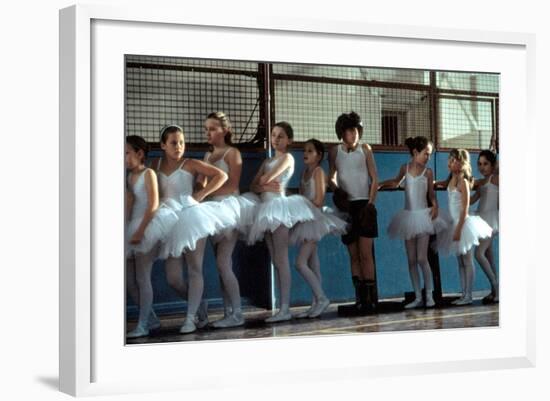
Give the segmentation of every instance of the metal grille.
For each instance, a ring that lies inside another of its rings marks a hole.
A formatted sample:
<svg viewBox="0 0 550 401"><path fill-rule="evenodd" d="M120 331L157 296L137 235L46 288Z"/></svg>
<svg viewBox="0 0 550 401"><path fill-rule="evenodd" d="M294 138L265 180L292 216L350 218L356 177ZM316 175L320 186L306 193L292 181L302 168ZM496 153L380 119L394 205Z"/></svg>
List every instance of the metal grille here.
<svg viewBox="0 0 550 401"><path fill-rule="evenodd" d="M330 78L360 80L369 80L382 82L429 85L429 72L424 70L396 69L359 67L331 66L300 64L273 64L273 72L276 74L293 75L309 77Z"/></svg>
<svg viewBox="0 0 550 401"><path fill-rule="evenodd" d="M460 72L443 72L445 71L436 73L437 87L442 90L456 90L474 92L479 92L499 94L500 78L499 74L466 73Z"/></svg>
<svg viewBox="0 0 550 401"><path fill-rule="evenodd" d="M382 68L293 64L272 64L272 80L266 82L261 63L237 61L148 56L126 56L126 133L141 135L150 142L158 142L159 129L170 122L181 125L186 133L186 143L204 144L203 124L206 115L214 111L223 111L229 116L235 131L234 143L263 145L264 125L266 118L267 90L271 97L272 121L287 120L295 128L295 140L299 142L314 137L326 143L337 142L334 127L335 120L341 113L354 110L362 116L365 127L363 141L376 145L402 146L406 137L420 135L428 136L440 147L463 147L471 149L488 148L492 141L498 143L498 108L499 74L489 74Z"/></svg>
<svg viewBox="0 0 550 401"><path fill-rule="evenodd" d="M353 110L360 114L364 124L363 141L373 144L395 146L402 145L406 137L413 135L424 135L431 138L430 107L428 92L402 89L385 88L361 85L346 85L333 83L315 82L275 79L275 121L285 120L293 125L295 133L295 141L304 141L313 136L323 142L338 142L334 129L335 121L340 114ZM383 134L383 129L387 130L383 117L391 117L395 122L395 135L388 136Z"/></svg>
<svg viewBox="0 0 550 401"><path fill-rule="evenodd" d="M316 138L323 142L338 142L334 127L337 117L343 112L353 110L362 115L364 126L363 141L378 143L380 135L380 120L381 100L379 96L365 87L346 85L341 85L313 82L283 81L275 80L275 113L274 117L276 121L286 120L293 126L295 135L294 141L304 141L312 137Z"/></svg>
<svg viewBox="0 0 550 401"><path fill-rule="evenodd" d="M439 125L440 147L455 148L482 149L487 149L491 147L491 139L493 134L495 114L493 100L489 99L482 100L469 98L461 99L442 96L438 101L439 113Z"/></svg>
<svg viewBox="0 0 550 401"><path fill-rule="evenodd" d="M190 143L205 143L203 125L206 116L213 111L223 111L229 116L235 132L234 143L243 143L251 141L256 134L259 120L259 93L257 79L258 64L209 60L192 60L177 58L162 58L133 56L127 58L126 71L126 128L127 134L141 135L150 142L159 142L158 133L164 125L172 123L182 126L186 135L186 141Z"/></svg>

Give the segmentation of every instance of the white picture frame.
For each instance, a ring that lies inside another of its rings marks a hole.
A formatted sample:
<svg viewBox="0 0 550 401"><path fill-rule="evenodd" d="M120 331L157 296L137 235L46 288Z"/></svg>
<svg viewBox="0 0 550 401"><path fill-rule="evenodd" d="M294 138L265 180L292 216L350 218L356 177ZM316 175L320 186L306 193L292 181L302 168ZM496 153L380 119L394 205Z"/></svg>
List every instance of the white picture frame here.
<svg viewBox="0 0 550 401"><path fill-rule="evenodd" d="M527 225L530 232L535 232L536 209L528 202L527 191L517 190L512 204L510 181L534 187L534 176L527 172L527 150L515 150L513 163L507 163L513 132L524 132L524 142L535 143L535 134L531 124L534 107L534 35L527 34L368 24L359 22L269 18L235 19L186 15L164 8L145 7L117 8L106 6L77 5L60 11L60 390L75 396L174 390L197 390L204 386L230 387L243 375L259 384L275 381L357 379L406 374L411 368L417 373L450 372L535 366L535 285L534 280L535 252L525 252L521 258L508 244L514 242L514 249L533 249L535 245L510 228ZM328 337L211 342L125 347L122 304L123 250L123 197L114 190L123 181L111 171L122 170L122 139L109 145L106 129L116 132L110 138L122 138L123 93L123 53L151 54L151 50L160 55L306 62L332 64L350 54L344 64L367 65L362 50L372 50L369 66L452 69L501 73L501 140L501 283L500 326L496 328L390 333ZM408 340L420 344L434 344L429 351L402 347ZM252 55L249 45L260 40L265 44ZM208 358L212 355L222 356L214 365ZM350 359L348 349L362 350ZM321 359L314 351L320 347L325 350ZM227 361L240 361L228 371ZM321 43L333 52L318 50ZM511 266L523 267L514 271L512 280ZM108 201L104 194L121 202ZM512 303L509 295L513 289L515 295ZM195 361L194 365L186 364L181 360ZM468 349L461 348L460 344L469 344Z"/></svg>

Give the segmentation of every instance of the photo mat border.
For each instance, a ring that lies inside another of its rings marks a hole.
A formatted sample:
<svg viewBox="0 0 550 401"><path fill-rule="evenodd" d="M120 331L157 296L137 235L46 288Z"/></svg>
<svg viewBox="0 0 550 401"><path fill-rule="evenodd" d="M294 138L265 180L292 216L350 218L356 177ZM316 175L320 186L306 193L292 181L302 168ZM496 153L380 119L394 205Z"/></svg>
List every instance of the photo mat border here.
<svg viewBox="0 0 550 401"><path fill-rule="evenodd" d="M92 115L91 108L91 25L94 20L137 21L144 23L164 23L205 26L203 17L188 16L181 18L176 13L148 8L121 9L104 6L74 6L60 11L60 390L73 395L86 395L179 389L201 388L207 381L196 380L191 383L158 382L138 384L127 381L93 381L92 294L91 270L92 262L91 232L93 228L92 179L92 156L90 151ZM405 39L435 40L518 45L525 47L527 60L527 135L534 140L532 113L534 109L534 35L379 25L326 21L270 18L258 18L253 22L246 20L232 20L231 28L282 30L292 32L308 32L312 34L344 34ZM357 370L357 378L402 374L412 366L423 373L535 366L534 307L526 310L527 340L525 355L514 358L439 363L366 367ZM303 372L301 376L313 379L333 379L343 372L338 367L313 372ZM533 306L535 282L532 276L527 282L527 304ZM209 18L210 27L229 27L224 19ZM270 382L273 378L265 378L265 372L256 374L259 382ZM535 262L532 258L525 262L528 270L534 271ZM220 380L220 387L231 384ZM527 178L525 185L534 179ZM287 374L285 380L293 381Z"/></svg>

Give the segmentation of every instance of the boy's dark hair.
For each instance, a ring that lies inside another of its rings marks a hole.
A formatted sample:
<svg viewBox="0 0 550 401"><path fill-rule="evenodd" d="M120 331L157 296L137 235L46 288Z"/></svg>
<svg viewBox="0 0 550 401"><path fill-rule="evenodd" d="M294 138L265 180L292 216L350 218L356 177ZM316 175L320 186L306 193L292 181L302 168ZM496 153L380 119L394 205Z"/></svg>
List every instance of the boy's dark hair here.
<svg viewBox="0 0 550 401"><path fill-rule="evenodd" d="M350 129L357 128L359 133L359 138L363 137L362 136L363 130L363 123L360 116L356 112L352 111L349 113L344 113L339 116L336 121L335 125L335 129L338 139L342 139L346 130Z"/></svg>

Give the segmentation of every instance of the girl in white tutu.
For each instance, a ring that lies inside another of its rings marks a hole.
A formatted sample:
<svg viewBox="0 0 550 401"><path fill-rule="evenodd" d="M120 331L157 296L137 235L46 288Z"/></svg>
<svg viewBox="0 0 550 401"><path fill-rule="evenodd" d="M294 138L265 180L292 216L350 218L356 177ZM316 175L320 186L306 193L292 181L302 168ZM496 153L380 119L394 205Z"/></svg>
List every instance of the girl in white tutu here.
<svg viewBox="0 0 550 401"><path fill-rule="evenodd" d="M427 255L428 251L430 236L444 229L447 225L444 220L438 217L438 207L433 184L433 172L427 165L433 150L433 144L424 136L406 138L405 143L411 155L411 161L402 165L397 176L393 179L382 182L379 187L396 187L403 183L405 191L405 208L393 216L388 228L388 233L391 239L399 238L405 241L409 272L416 299L404 306L407 309L423 306L423 302L418 267L420 267L423 277L426 297L425 306L429 308L435 305L433 298L433 278ZM428 196L432 206L428 208Z"/></svg>
<svg viewBox="0 0 550 401"><path fill-rule="evenodd" d="M298 244L300 248L296 262L296 268L311 288L313 293L312 305L309 309L297 315L298 318L314 318L320 316L328 307L330 303L322 288L319 258L317 252L317 242L327 234L345 234L347 223L333 214L331 209L323 206L326 190L326 177L320 164L324 155L324 145L316 139L309 139L304 146L304 163L306 167L302 174L300 186L300 193L312 202L315 207L314 211L315 219L311 221L299 223L292 228L290 234L290 243L294 245Z"/></svg>
<svg viewBox="0 0 550 401"><path fill-rule="evenodd" d="M472 295L474 278L473 257L473 247L479 244L481 239L490 238L493 230L480 216L468 216L468 210L470 202L470 192L473 182L469 154L466 149L454 149L449 153L448 166L451 174L448 180L448 192L450 216L449 227L437 236L437 244L439 252L446 254L452 254L457 256L462 292L462 296L452 303L456 305L467 305L472 303Z"/></svg>
<svg viewBox="0 0 550 401"><path fill-rule="evenodd" d="M280 308L278 313L265 320L269 323L290 320L290 295L291 279L288 255L289 237L289 230L299 222L309 221L315 218L311 204L307 199L300 195L285 196L285 190L294 170L294 158L288 152L288 147L293 138L293 131L291 125L285 122L280 122L274 125L271 134L271 144L275 151L275 156L264 161L251 184L251 190L261 194L261 202L258 207L254 221L250 229L248 240L250 245L265 237L266 243L278 274L278 280L280 295Z"/></svg>
<svg viewBox="0 0 550 401"><path fill-rule="evenodd" d="M499 184L499 176L496 168L497 164L496 154L489 150L484 150L480 152L478 159L478 169L484 178L475 182L474 187L476 190L470 201L472 205L479 200L479 204L475 214L481 217L493 230L492 235L488 238L484 239L480 239L480 243L475 252L475 257L488 279L491 285L491 293L482 299L482 303L496 303L499 299L499 292L496 266L494 260L492 248L493 239L498 232L499 213L498 208Z"/></svg>
<svg viewBox="0 0 550 401"><path fill-rule="evenodd" d="M166 260L166 274L169 285L175 289L181 297L188 300L188 308L186 318L179 332L184 334L195 331L197 326L202 327L208 323L204 302L198 321L196 318L204 288L202 269L205 245L208 236L215 235L228 228L236 225L235 216L213 202L198 203L207 196L221 187L227 179L227 175L219 169L204 162L183 157L185 148L183 129L171 124L161 129L161 147L164 152L164 158L158 160L156 164L162 200L175 210L179 219L167 239L161 245L160 256ZM198 174L207 177L209 182L204 187L194 193L194 182ZM187 264L189 284L188 295L182 274L182 253Z"/></svg>
<svg viewBox="0 0 550 401"><path fill-rule="evenodd" d="M244 318L242 312L239 284L232 267L232 255L238 239L239 232L245 232L252 223L256 203L244 197L239 195L239 185L242 168L241 154L237 148L231 146L232 129L229 119L223 112L216 112L208 115L205 124L205 130L207 141L212 147L210 151L205 154L204 161L224 171L228 176L228 180L217 190L211 193L208 199L217 202L226 207L228 211L234 214L237 222L237 227L231 227L217 235L210 237L212 243L221 280L221 284L224 301L224 317L220 320L213 322L212 326L216 328L236 327L244 324ZM208 182L201 177L197 181L204 186Z"/></svg>
<svg viewBox="0 0 550 401"><path fill-rule="evenodd" d="M137 327L127 334L127 338L136 338L148 335L150 330L160 327L160 322L152 310L153 298L153 290L151 282L151 275L153 263L156 256L158 242L169 234L178 218L174 211L163 205L159 205L159 197L156 174L153 170L145 167L145 161L148 149L147 143L141 136L126 136L125 158L126 166L129 171L127 179L127 208L128 218L126 238L126 257L135 257L135 264L127 261L127 291L139 307L139 317Z"/></svg>

